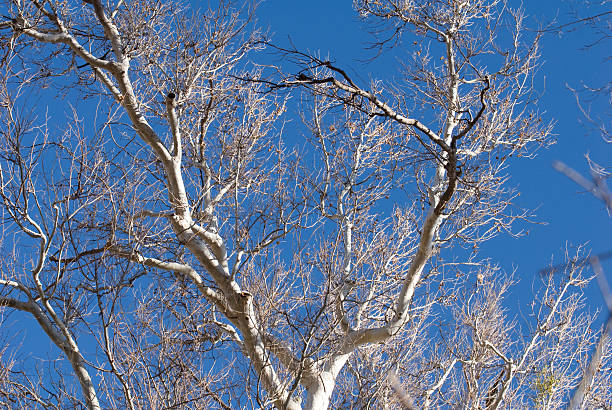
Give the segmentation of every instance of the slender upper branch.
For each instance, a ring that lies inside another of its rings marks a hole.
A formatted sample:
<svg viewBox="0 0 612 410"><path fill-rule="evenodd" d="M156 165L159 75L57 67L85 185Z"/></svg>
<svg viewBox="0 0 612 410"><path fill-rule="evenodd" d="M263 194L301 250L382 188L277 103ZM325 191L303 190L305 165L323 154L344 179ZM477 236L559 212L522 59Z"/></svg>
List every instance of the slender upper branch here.
<svg viewBox="0 0 612 410"><path fill-rule="evenodd" d="M380 109L385 115L401 124L414 128L427 136L430 140L438 145L445 151L451 150L446 142L432 130L417 119L409 118L399 113L389 105L374 94L355 85L352 81L348 84L343 83L334 77L328 77L320 79L312 78L302 74L294 81L288 81L283 84L287 85L320 84L328 83L339 89L354 95L366 98L376 107ZM335 71L342 71L330 65L326 65L331 69Z"/></svg>

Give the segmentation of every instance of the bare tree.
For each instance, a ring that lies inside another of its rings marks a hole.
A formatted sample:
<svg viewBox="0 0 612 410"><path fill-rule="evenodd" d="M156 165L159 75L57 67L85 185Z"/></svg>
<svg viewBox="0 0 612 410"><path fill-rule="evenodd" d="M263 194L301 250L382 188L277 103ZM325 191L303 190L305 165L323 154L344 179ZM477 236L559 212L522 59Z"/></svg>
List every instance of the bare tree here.
<svg viewBox="0 0 612 410"><path fill-rule="evenodd" d="M566 403L595 338L588 331L592 318L581 310L581 288L588 280L577 266L568 266L565 277L548 275L525 325L510 317L503 297L514 281L477 253L480 244L501 232L513 234L512 223L532 216L514 208L505 170L510 156L532 156L535 149L550 142L550 126L538 116L533 78L538 65L538 38L525 38L521 12L496 1L358 1L354 8L380 35L379 48L399 51L404 44L414 45L398 82L374 80L365 85L335 62L296 50L272 47L254 27L251 9L222 2L198 16L176 2L12 1L2 4L2 138L0 148L0 193L3 209L0 307L32 316L62 355L57 368L40 364L37 374L11 372L0 388L30 406L65 408L83 403L89 408L247 408L312 409L354 407L374 408L456 406L491 409L535 405L549 408ZM256 65L254 54L268 46L287 57L282 66ZM55 111L48 114L31 100L52 91L68 121ZM286 139L297 129L297 114L284 114L298 95L306 143ZM606 384L604 366L593 383ZM599 388L604 403L611 393Z"/></svg>

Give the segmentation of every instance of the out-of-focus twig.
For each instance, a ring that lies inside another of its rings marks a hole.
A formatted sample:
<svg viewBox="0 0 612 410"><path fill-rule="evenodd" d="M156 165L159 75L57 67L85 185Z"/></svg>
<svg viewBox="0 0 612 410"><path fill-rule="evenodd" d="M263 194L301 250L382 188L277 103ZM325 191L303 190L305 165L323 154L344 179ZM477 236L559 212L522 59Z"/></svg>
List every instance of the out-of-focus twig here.
<svg viewBox="0 0 612 410"><path fill-rule="evenodd" d="M396 372L391 371L387 377L393 389L399 397L400 402L404 407L405 409L412 410L416 410L417 408L412 399L408 395L401 385L395 373Z"/></svg>
<svg viewBox="0 0 612 410"><path fill-rule="evenodd" d="M602 200L606 205L608 212L612 212L612 194L601 176L593 175L593 181L589 180L581 174L561 161L555 161L552 166L558 171L562 173L575 182L590 192L596 197Z"/></svg>
<svg viewBox="0 0 612 410"><path fill-rule="evenodd" d="M597 278L600 290L608 308L608 317L606 322L590 360L582 378L568 406L569 409L582 409L585 397L588 393L592 386L594 377L600 364L605 350L612 332L612 293L598 257L596 256L589 259L592 268Z"/></svg>

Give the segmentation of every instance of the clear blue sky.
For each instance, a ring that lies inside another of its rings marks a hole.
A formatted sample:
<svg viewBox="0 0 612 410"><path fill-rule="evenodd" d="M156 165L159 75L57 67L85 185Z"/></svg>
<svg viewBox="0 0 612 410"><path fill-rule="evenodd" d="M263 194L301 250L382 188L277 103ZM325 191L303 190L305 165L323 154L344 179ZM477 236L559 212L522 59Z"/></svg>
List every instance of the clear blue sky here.
<svg viewBox="0 0 612 410"><path fill-rule="evenodd" d="M553 161L560 160L586 174L588 170L585 154L590 152L593 158L608 166L612 161L612 146L604 143L598 134L585 127L573 93L567 87L580 88L583 83L595 86L609 81L612 71L610 42L585 50L585 46L598 38L592 29L582 25L568 27L563 35L551 33L544 35L541 48L543 64L536 81L537 86L543 93L538 105L545 118L554 122L557 144L539 152L534 160L519 158L510 163L511 184L517 187L521 193L516 205L536 210L537 221L547 223L519 226L530 231L528 236L516 240L503 234L482 247L482 256L491 258L508 272L516 271L515 277L522 282L515 296L528 298L533 276L554 259L554 263L561 263L567 246L587 244L586 250L594 254L612 250L612 221L603 204L552 168ZM367 47L372 38L352 8L352 2L314 0L306 3L281 0L269 0L261 3L256 13L261 27L269 29L274 43L283 46L293 43L298 49L316 52L333 60L364 80L371 78L391 78L399 73L396 52L383 54L379 60L364 62L375 53ZM523 2L527 17L525 24L534 29L554 20L561 24L574 20L571 8L584 2L543 0ZM604 99L600 105L592 107L594 113L611 107ZM597 290L593 289L593 308L601 303ZM604 267L612 279L612 261L608 260ZM588 15L586 9L580 9L584 16ZM595 15L602 9L592 8ZM510 1L516 6L520 2Z"/></svg>

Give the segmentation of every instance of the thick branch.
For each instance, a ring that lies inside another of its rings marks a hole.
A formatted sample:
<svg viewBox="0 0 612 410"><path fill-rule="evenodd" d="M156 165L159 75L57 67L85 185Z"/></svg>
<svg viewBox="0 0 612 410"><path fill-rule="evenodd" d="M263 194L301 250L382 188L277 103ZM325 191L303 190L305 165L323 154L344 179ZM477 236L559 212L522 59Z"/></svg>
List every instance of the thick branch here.
<svg viewBox="0 0 612 410"><path fill-rule="evenodd" d="M167 115L169 124L173 137L173 143L171 151L173 156L176 161L180 162L182 155L182 147L181 136L177 113L176 112L176 96L174 93L170 93L166 96L165 105L166 103Z"/></svg>
<svg viewBox="0 0 612 410"><path fill-rule="evenodd" d="M194 268L188 265L175 262L169 262L150 257L146 257L136 252L128 252L115 250L111 249L111 252L116 255L133 261L143 265L176 273L192 281L198 288L203 296L223 312L227 312L227 303L224 297L216 291L204 285L201 277Z"/></svg>
<svg viewBox="0 0 612 410"><path fill-rule="evenodd" d="M69 46L77 56L79 56L89 64L94 67L102 68L115 73L118 69L113 62L95 57L79 44L75 38L65 32L55 33L56 34L43 33L31 28L23 27L19 27L18 30L31 37L41 42L55 44L63 44Z"/></svg>
<svg viewBox="0 0 612 410"><path fill-rule="evenodd" d="M114 54L117 59L123 66L127 68L127 64L129 63L122 50L121 37L117 28L113 22L106 16L104 9L100 0L91 0L97 17L104 29L105 34L111 43Z"/></svg>
<svg viewBox="0 0 612 410"><path fill-rule="evenodd" d="M0 306L5 307L13 308L22 311L34 314L34 310L32 307L30 302L24 302L10 297L0 296Z"/></svg>

